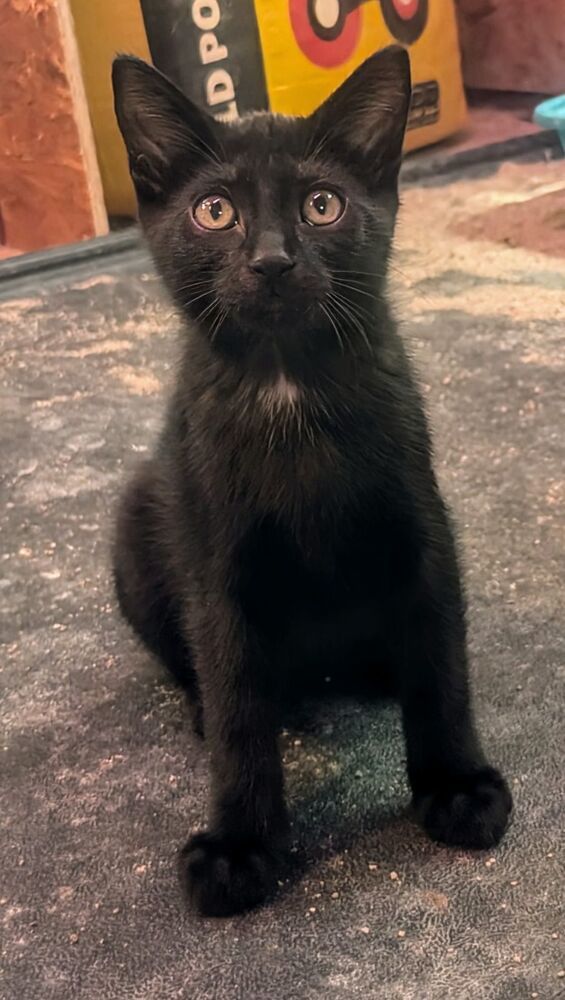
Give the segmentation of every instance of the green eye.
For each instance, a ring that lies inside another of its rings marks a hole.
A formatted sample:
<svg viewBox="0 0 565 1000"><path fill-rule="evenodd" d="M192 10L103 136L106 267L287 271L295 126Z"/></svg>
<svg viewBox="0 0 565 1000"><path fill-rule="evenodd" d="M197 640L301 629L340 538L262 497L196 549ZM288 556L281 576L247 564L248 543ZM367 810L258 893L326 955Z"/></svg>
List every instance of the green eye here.
<svg viewBox="0 0 565 1000"><path fill-rule="evenodd" d="M222 230L230 228L237 224L237 218L235 208L229 199L222 195L211 195L204 198L197 203L193 210L193 214L196 221L201 227L210 230Z"/></svg>
<svg viewBox="0 0 565 1000"><path fill-rule="evenodd" d="M330 224L338 220L344 211L344 204L342 200L336 193L329 190L320 189L312 192L307 196L302 208L302 214L304 221L311 225L321 226Z"/></svg>

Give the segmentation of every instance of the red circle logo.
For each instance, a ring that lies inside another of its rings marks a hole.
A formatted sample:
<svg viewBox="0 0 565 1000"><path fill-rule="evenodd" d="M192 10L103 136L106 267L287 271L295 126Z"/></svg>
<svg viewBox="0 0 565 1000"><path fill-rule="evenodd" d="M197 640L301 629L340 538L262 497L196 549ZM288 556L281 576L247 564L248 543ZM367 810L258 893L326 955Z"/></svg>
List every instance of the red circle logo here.
<svg viewBox="0 0 565 1000"><path fill-rule="evenodd" d="M404 20L409 20L413 18L417 12L419 4L419 0L392 0L393 7L400 18Z"/></svg>
<svg viewBox="0 0 565 1000"><path fill-rule="evenodd" d="M361 34L361 14L359 8L345 15L344 11L346 0L289 0L289 12L291 24L298 46L310 61L316 65L326 68L335 67L345 62L354 52Z"/></svg>

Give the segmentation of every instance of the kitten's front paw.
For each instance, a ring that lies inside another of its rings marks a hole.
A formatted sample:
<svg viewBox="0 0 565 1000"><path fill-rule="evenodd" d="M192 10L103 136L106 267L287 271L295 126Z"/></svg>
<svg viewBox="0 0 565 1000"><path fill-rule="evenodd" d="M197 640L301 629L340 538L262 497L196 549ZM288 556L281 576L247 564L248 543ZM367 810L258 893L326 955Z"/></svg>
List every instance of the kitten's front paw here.
<svg viewBox="0 0 565 1000"><path fill-rule="evenodd" d="M209 832L194 834L180 854L181 876L187 892L190 905L202 916L228 916L248 910L264 902L276 888L277 865L275 856L267 851L260 843L249 840L234 839Z"/></svg>
<svg viewBox="0 0 565 1000"><path fill-rule="evenodd" d="M506 830L512 808L512 797L504 778L496 769L487 766L475 773L457 776L436 791L420 795L416 794L414 800L417 817L432 839L450 845L475 849L483 849L491 847L498 843Z"/></svg>

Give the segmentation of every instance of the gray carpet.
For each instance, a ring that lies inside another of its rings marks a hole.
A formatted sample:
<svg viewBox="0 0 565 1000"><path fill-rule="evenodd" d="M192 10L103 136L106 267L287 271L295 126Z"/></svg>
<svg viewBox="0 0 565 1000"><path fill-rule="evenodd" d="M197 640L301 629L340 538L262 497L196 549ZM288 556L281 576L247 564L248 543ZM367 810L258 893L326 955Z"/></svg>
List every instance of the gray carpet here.
<svg viewBox="0 0 565 1000"><path fill-rule="evenodd" d="M207 754L193 739L183 698L133 639L114 608L108 573L109 525L119 483L154 438L175 359L174 318L144 257L136 255L122 267L106 268L103 260L39 289L0 303L3 507L2 512L2 837L3 999L8 1000L236 1000L341 1000L375 998L411 1000L552 1000L564 993L559 849L563 843L563 702L556 675L565 660L563 617L565 448L563 370L543 360L558 336L550 317L522 321L499 315L476 317L459 310L423 311L411 327L422 377L429 385L440 478L458 519L466 554L472 659L478 717L493 759L507 773L515 795L515 820L502 846L489 856L435 847L409 817L397 707L391 704L366 706L350 701L321 706L306 729L283 736L296 854L305 872L269 908L226 922L198 921L185 913L176 878L176 851L206 816ZM525 351L539 351L540 363L522 364Z"/></svg>

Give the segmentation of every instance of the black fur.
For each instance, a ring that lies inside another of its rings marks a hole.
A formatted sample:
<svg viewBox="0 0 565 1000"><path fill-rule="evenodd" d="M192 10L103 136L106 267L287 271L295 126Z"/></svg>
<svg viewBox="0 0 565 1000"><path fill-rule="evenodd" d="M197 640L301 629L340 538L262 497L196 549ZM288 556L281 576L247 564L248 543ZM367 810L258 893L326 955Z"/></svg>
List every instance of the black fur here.
<svg viewBox="0 0 565 1000"><path fill-rule="evenodd" d="M123 495L116 534L115 575L121 610L145 642L189 689L198 731L204 729L211 753L212 798L208 830L193 837L182 853L182 871L192 903L201 914L230 914L261 903L274 889L287 846L288 829L277 735L282 705L304 685L327 673L360 671L378 686L378 664L386 664L402 706L409 774L416 812L430 835L439 841L475 848L491 847L503 836L511 807L510 793L500 774L487 764L474 729L469 701L463 596L450 522L432 471L430 442L420 397L386 300L385 277L397 206L397 177L410 91L408 59L403 49L390 48L371 58L309 119L294 119L258 114L231 125L212 121L183 97L165 78L138 60L121 56L114 65L116 108L138 194L141 220L158 267L183 317L183 356L165 426L152 458L141 467ZM206 195L229 195L240 217L234 228L212 232L198 228L191 213ZM328 226L310 226L300 217L303 200L315 187L332 189L347 206L340 219ZM270 265L257 272L257 259Z"/></svg>

